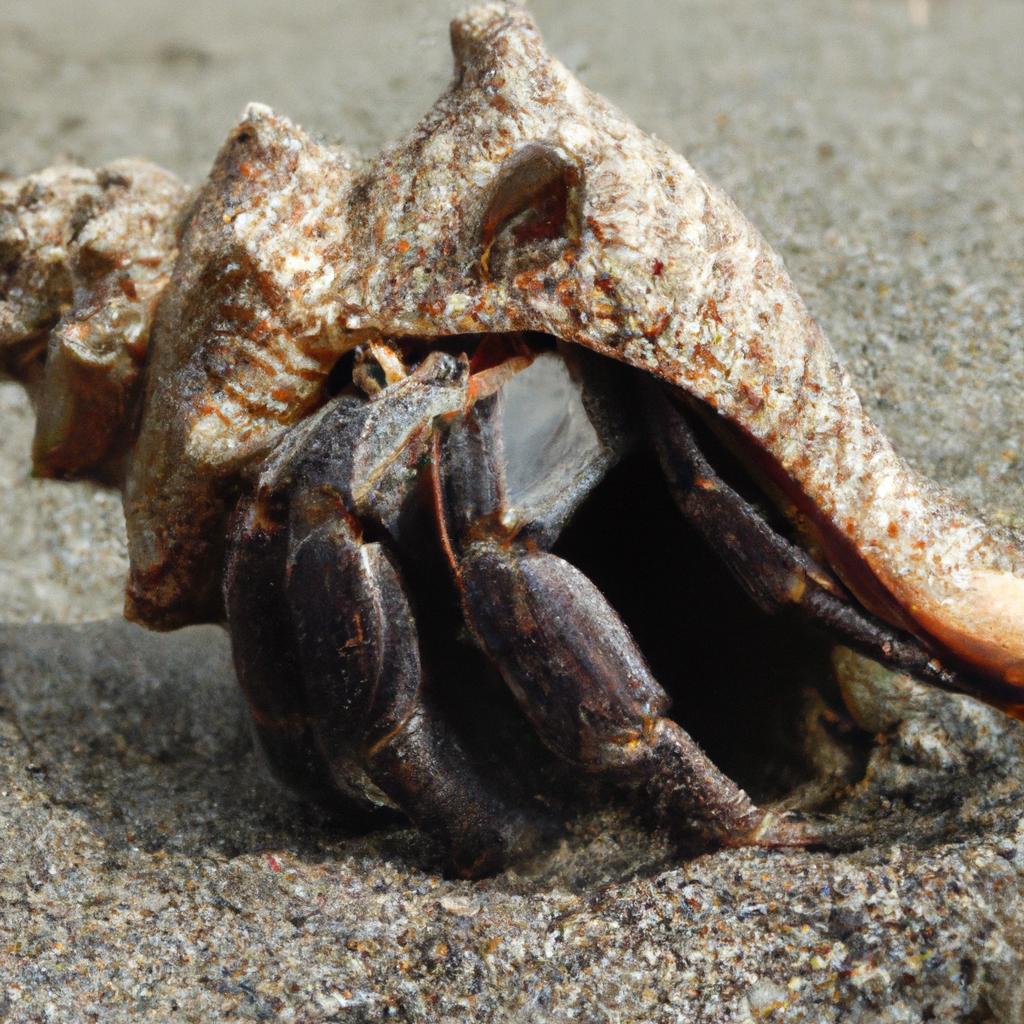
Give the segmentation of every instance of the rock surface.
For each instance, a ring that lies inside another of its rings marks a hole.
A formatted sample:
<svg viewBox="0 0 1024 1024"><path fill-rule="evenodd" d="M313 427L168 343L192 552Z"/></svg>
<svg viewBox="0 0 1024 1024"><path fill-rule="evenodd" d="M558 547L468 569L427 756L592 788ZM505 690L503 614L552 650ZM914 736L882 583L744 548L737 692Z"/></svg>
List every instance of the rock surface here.
<svg viewBox="0 0 1024 1024"><path fill-rule="evenodd" d="M286 803L268 784L251 754L222 635L210 629L156 637L123 624L7 626L0 635L0 1018L15 1021L323 1020L1012 1022L1024 1019L1024 736L1020 727L969 700L949 697L846 663L847 697L878 737L835 747L821 734L812 761L824 772L848 765L864 778L838 801L846 852L789 854L734 850L681 863L666 841L613 810L581 813L560 846L540 862L477 885L444 881L431 846L409 829L346 829ZM606 1L577 6L532 5L551 47L582 76L722 183L786 258L796 283L849 363L870 409L914 462L1002 520L1024 524L1024 356L1020 296L1024 226L1024 102L1015 53L1024 25L1019 4L824 3L724 7L708 0L672 13L655 1L621 5ZM126 22L114 0L81 7L13 1L0 17L0 170L22 174L66 151L91 164L137 152L197 180L244 101L258 98L369 151L416 118L448 76L444 22L453 5L309 1L283 9L264 0L193 10L145 0ZM115 614L125 564L117 499L88 487L26 480L31 414L14 386L0 384L0 618L12 623L77 621Z"/></svg>

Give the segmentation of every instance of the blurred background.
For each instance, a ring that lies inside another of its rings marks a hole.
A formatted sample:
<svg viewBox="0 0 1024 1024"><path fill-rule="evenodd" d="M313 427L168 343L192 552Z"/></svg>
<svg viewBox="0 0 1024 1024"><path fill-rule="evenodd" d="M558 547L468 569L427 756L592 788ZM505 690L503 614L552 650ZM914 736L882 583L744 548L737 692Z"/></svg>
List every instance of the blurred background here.
<svg viewBox="0 0 1024 1024"><path fill-rule="evenodd" d="M1020 522L1024 436L1024 333L1021 294L1024 266L1024 4L1015 0L795 0L768 4L715 0L593 0L574 4L540 0L529 4L552 50L580 76L726 188L787 261L799 289L848 363L871 410L913 461L1001 519ZM312 130L367 154L411 127L449 80L447 20L463 4L447 0L321 0L200 3L193 0L5 0L0 8L0 174L21 175L65 157L93 165L124 155L143 155L198 183L245 102L259 99ZM124 565L118 498L91 488L28 480L31 411L13 384L0 386L0 620L81 620L117 613Z"/></svg>

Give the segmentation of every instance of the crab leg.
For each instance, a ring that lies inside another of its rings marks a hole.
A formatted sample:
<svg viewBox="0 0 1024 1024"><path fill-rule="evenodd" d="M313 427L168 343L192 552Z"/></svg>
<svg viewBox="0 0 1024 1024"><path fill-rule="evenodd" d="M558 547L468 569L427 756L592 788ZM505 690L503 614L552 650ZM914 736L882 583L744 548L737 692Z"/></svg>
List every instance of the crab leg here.
<svg viewBox="0 0 1024 1024"><path fill-rule="evenodd" d="M313 789L318 773L334 788L364 805L397 807L446 846L452 869L465 876L491 872L541 838L539 826L491 792L426 695L417 630L402 580L386 546L364 537L364 522L376 529L394 531L412 478L406 466L418 462L418 447L434 415L460 401L465 386L465 365L448 357L432 356L412 375L370 402L348 394L335 400L283 443L257 482L254 497L242 502L231 540L225 596L239 677L252 711L256 733L279 775L294 788Z"/></svg>
<svg viewBox="0 0 1024 1024"><path fill-rule="evenodd" d="M803 549L775 531L746 499L721 478L700 449L687 415L670 390L653 382L644 382L644 408L652 438L674 498L682 514L712 548L757 605L768 614L798 614L825 627L851 645L875 659L944 688L969 691L977 688L971 678L944 665L919 640L868 614L828 570Z"/></svg>
<svg viewBox="0 0 1024 1024"><path fill-rule="evenodd" d="M567 489L556 476L550 495L527 489L539 501L528 510L511 502L509 482L523 478L523 465L507 463L502 436L502 393L481 400L451 425L435 476L442 527L469 626L506 681L544 743L557 755L590 771L603 773L624 785L647 789L659 816L673 827L703 840L723 844L800 845L813 841L800 823L757 807L744 791L718 769L678 724L664 716L670 700L653 676L623 622L589 579L562 559L538 547L557 530L545 518L548 497ZM578 463L567 476L578 478ZM524 520L531 512L541 523Z"/></svg>
<svg viewBox="0 0 1024 1024"><path fill-rule="evenodd" d="M236 675L248 703L253 734L272 774L282 785L299 797L326 804L337 803L338 791L333 785L325 754L317 744L302 679L294 631L284 591L288 539L282 526L261 520L252 500L240 504L232 530L233 538L226 567L224 593ZM359 794L348 793L359 801Z"/></svg>
<svg viewBox="0 0 1024 1024"><path fill-rule="evenodd" d="M333 776L348 785L361 785L373 802L381 802L377 790L404 810L418 826L444 843L455 871L467 877L492 872L525 848L530 830L522 815L504 805L483 783L457 741L424 696L417 633L410 606L394 564L381 544L362 542L357 524L314 503L293 511L286 590L298 641L303 678L319 744L329 755Z"/></svg>

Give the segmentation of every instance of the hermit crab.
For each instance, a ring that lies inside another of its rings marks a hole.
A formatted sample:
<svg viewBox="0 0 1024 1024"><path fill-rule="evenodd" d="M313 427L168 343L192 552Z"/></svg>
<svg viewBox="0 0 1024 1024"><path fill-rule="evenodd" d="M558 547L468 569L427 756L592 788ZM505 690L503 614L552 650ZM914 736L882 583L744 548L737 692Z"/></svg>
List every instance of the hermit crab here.
<svg viewBox="0 0 1024 1024"><path fill-rule="evenodd" d="M1016 715L1024 705L1024 548L1010 533L985 525L905 464L866 415L848 377L792 287L780 260L727 197L577 80L544 49L530 16L516 6L489 2L453 21L454 81L407 138L368 161L314 139L264 106L251 105L222 148L207 182L194 193L151 164L124 160L94 172L67 165L0 185L0 353L8 371L26 382L38 410L33 465L41 476L93 476L122 484L131 563L125 615L159 630L201 621L226 621L256 737L275 775L299 794L394 806L445 843L455 868L468 875L492 870L531 844L534 826L482 777L440 714L416 616L444 588L415 566L433 544L470 636L500 673L546 747L570 763L643 791L662 819L713 844L799 845L817 841L811 824L755 805L668 716L666 697L618 614L588 577L550 550L574 512L629 448L653 446L679 510L764 610L797 609L853 647L941 687L969 692ZM743 466L745 487L726 482L716 452Z"/></svg>

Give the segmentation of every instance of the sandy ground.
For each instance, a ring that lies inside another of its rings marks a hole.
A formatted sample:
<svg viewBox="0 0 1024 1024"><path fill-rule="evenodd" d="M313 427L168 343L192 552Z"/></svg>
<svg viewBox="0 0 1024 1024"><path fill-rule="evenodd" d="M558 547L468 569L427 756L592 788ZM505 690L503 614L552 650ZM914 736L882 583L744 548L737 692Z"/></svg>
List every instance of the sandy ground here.
<svg viewBox="0 0 1024 1024"><path fill-rule="evenodd" d="M636 0L562 4L531 4L550 46L570 67L725 187L783 255L802 294L850 365L867 405L911 460L1001 521L1024 524L1024 83L1019 60L1024 4L945 0L792 0L776 4ZM481 913L477 895L417 869L415 840L326 843L285 827L287 810L254 819L241 845L144 843L112 839L105 791L96 778L72 776L90 813L37 770L29 727L4 718L5 902L10 913L0 969L18 973L18 990L0 1008L12 1020L134 1019L442 1020L423 995L432 987L449 994L443 1013L460 1019L647 1020L835 1019L791 978L810 977L809 961L768 942L796 920L767 910L744 958L702 975L679 949L699 946L700 914L677 927L662 920L643 981L655 994L645 1011L631 1000L632 982L611 972L597 1004L593 988L559 1004L558 952L547 968L548 999L516 1011L498 996L473 1003L470 961L445 965L452 920ZM20 175L67 155L88 164L142 154L197 182L246 100L265 101L306 126L367 153L412 125L444 85L450 72L445 23L458 4L447 2L157 2L6 0L0 11L0 172ZM118 499L91 487L28 480L31 413L14 384L0 386L0 621L73 623L117 614L125 565ZM629 929L650 886L664 885L685 905L686 871L612 882L560 869L538 889L519 879L487 890L504 919L544 946L562 913L581 914L588 885L602 894L573 928ZM333 927L305 947L301 928L256 940L268 918L327 891L370 900L376 884L399 888L398 901L380 903L393 924L372 941L398 941L402 912L418 913L415 998L388 1003L397 960L376 974L357 965L366 936L336 907ZM938 1014L907 976L873 1005L870 985L840 989L861 1020L1014 1020L1013 995L945 978L965 999ZM53 944L70 943L100 889L114 902L103 957L63 981ZM1009 970L1021 947L1000 923L956 937L987 971ZM978 863L953 851L936 872L980 871L979 891L994 879L990 865L1012 863L982 836ZM926 869L893 856L850 885L893 885ZM514 991L530 957L492 969L479 953L492 992ZM735 898L716 862L700 862L693 884L718 898ZM187 954L163 941L201 918L210 930ZM134 928L142 939L131 985L115 968ZM819 860L790 865L806 882L804 899L831 870ZM203 741L238 749L237 725L212 724ZM42 905L65 907L55 931L38 930ZM992 888L994 902L1019 898L1020 876ZM758 861L728 861L747 887L758 877ZM267 850L277 850L292 875L267 868ZM675 949L675 975L650 965ZM62 839L25 853L41 833ZM203 758L186 763L185 774L207 771ZM159 922L167 904L179 918Z"/></svg>

